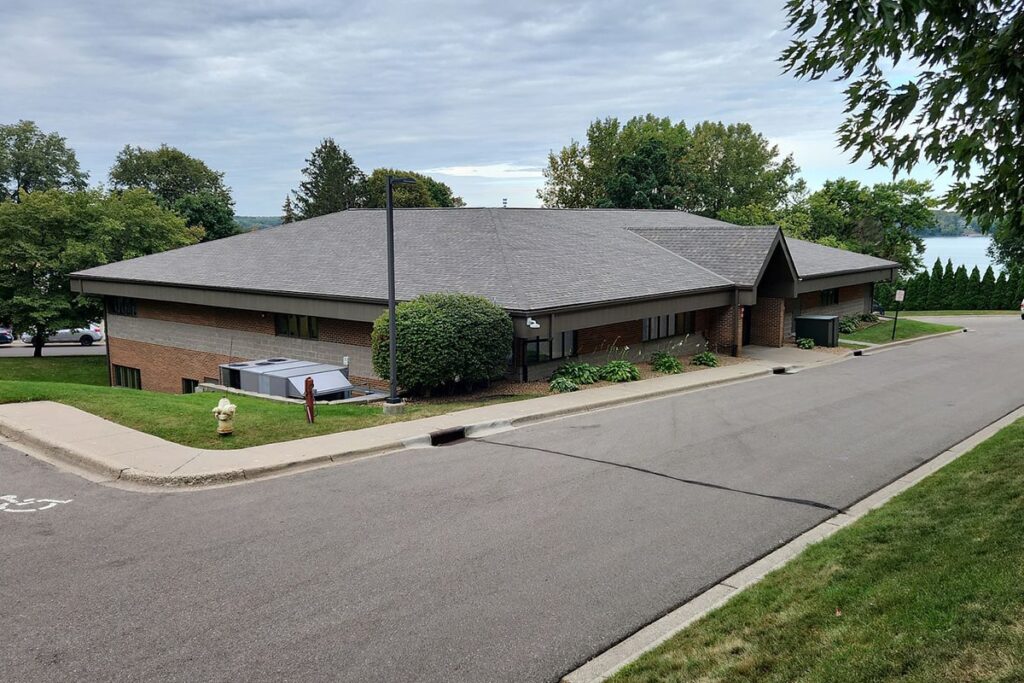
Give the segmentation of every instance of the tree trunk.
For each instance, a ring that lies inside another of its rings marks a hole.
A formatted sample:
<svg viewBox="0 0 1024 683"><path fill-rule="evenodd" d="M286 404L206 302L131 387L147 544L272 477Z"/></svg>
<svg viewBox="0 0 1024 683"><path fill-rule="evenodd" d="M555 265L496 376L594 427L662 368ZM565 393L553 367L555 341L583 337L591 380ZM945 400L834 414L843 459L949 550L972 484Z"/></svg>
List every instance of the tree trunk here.
<svg viewBox="0 0 1024 683"><path fill-rule="evenodd" d="M33 349L34 347L33 357L42 357L43 340L43 336L39 334L35 334L32 339Z"/></svg>

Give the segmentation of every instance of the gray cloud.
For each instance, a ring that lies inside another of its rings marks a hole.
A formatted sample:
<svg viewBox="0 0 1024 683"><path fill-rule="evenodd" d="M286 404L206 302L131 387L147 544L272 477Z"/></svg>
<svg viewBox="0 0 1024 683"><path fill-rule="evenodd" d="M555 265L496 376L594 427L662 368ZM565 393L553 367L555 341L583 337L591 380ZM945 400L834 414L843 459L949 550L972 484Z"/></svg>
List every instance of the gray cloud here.
<svg viewBox="0 0 1024 683"><path fill-rule="evenodd" d="M103 181L115 153L125 144L177 146L227 173L240 214L276 214L287 190L296 186L304 158L322 137L332 136L352 153L360 167L391 166L430 171L475 205L498 205L507 196L511 205L532 205L547 152L583 135L592 118L652 113L695 122L706 118L749 122L795 156L812 185L841 174L873 181L888 178L886 171L850 165L835 147L833 133L843 111L839 85L829 82L804 83L782 74L776 58L786 41L780 1L747 0L733 3L625 2L552 3L528 0L500 5L491 2L347 3L277 2L44 2L8 7L0 31L0 122L27 118L68 137L94 182Z"/></svg>

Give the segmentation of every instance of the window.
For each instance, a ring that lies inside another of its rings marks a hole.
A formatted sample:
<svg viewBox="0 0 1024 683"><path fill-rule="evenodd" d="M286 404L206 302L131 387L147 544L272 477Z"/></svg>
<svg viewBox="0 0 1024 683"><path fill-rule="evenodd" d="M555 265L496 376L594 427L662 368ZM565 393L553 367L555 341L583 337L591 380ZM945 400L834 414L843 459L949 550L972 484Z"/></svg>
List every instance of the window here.
<svg viewBox="0 0 1024 683"><path fill-rule="evenodd" d="M182 394L189 394L196 393L196 390L199 384L198 380L186 378L182 378L181 382L182 386Z"/></svg>
<svg viewBox="0 0 1024 683"><path fill-rule="evenodd" d="M557 359L567 357L574 356L576 352L576 335L575 331L560 332L552 339L551 352L552 359Z"/></svg>
<svg viewBox="0 0 1024 683"><path fill-rule="evenodd" d="M642 341L648 341L673 336L676 334L676 320L675 315L670 314L656 317L646 318L642 320Z"/></svg>
<svg viewBox="0 0 1024 683"><path fill-rule="evenodd" d="M137 304L135 299L126 297L113 296L108 299L108 309L109 313L122 316L136 317L137 313Z"/></svg>
<svg viewBox="0 0 1024 683"><path fill-rule="evenodd" d="M576 354L576 331L568 331L559 333L550 339L537 338L525 341L525 348L524 359L527 364L534 364L569 357Z"/></svg>
<svg viewBox="0 0 1024 683"><path fill-rule="evenodd" d="M275 314L275 328L277 336L284 336L315 340L319 338L318 331L318 318L311 316L305 316L286 314Z"/></svg>
<svg viewBox="0 0 1024 683"><path fill-rule="evenodd" d="M835 305L839 303L838 289L831 289L820 290L820 305L823 306Z"/></svg>
<svg viewBox="0 0 1024 683"><path fill-rule="evenodd" d="M139 369L114 364L113 366L114 378L114 386L135 389L141 389L141 373Z"/></svg>
<svg viewBox="0 0 1024 683"><path fill-rule="evenodd" d="M680 313L676 315L676 333L686 335L694 333L696 326L696 311L689 311L691 312Z"/></svg>
<svg viewBox="0 0 1024 683"><path fill-rule="evenodd" d="M527 364L543 362L551 359L551 339L537 339L526 341L524 359Z"/></svg>

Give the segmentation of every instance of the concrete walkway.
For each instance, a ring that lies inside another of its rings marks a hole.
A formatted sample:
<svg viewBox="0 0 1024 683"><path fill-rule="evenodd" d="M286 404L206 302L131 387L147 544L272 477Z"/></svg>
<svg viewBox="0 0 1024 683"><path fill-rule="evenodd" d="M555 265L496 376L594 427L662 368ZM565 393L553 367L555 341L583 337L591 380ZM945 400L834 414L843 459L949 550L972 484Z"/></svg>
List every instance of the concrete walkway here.
<svg viewBox="0 0 1024 683"><path fill-rule="evenodd" d="M0 434L19 448L75 466L94 477L155 486L183 486L214 485L249 480L287 470L309 468L410 447L430 445L430 433L465 427L468 436L477 436L524 424L771 374L778 364L765 357L751 362L516 402L502 403L420 419L290 441L259 446L232 450L208 450L180 445L129 428L66 405L46 401L0 405Z"/></svg>

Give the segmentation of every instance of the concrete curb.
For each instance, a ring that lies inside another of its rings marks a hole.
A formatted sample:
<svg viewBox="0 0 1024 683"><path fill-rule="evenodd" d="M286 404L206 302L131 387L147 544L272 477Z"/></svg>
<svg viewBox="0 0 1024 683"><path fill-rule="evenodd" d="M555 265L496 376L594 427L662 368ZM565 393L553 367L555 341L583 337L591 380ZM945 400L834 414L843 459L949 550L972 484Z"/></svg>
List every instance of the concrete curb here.
<svg viewBox="0 0 1024 683"><path fill-rule="evenodd" d="M87 452L74 444L47 438L0 415L0 434L11 442L8 446L21 447L32 455L55 462L64 463L105 483L128 483L134 488L148 490L195 489L241 483L407 449L428 448L432 445L432 432L409 435L363 447L354 447L298 456L292 460L195 472L177 472L198 458L214 458L221 456L244 457L247 451L269 447L297 447L308 439L303 439L249 448L218 451L205 450L178 445L119 425L112 425L115 430L135 436L146 436L151 445L141 449L161 447L174 450L178 458L187 458L171 472L161 473L136 466L127 459L108 454L100 455ZM549 408L505 418L458 424L458 414L481 409L477 408L422 419L436 424L440 418L451 425L443 429L462 429L467 438L480 438L527 424L635 403L771 375L773 371L762 364L752 363L749 367L725 377L713 377L686 385L645 390L641 383L616 385L618 395L597 398L586 403ZM530 400L506 404L513 413ZM82 413L98 423L108 423L102 418ZM355 435L364 430L327 436ZM60 404L55 405L69 410L83 412ZM323 435L310 439L324 439ZM585 392L574 396L585 397ZM396 424L413 424L417 421Z"/></svg>
<svg viewBox="0 0 1024 683"><path fill-rule="evenodd" d="M851 352L855 353L859 351L861 356L865 356L922 341L966 333L970 330L965 327L957 330L952 330L944 332L921 336L882 344L872 345L863 349L851 349Z"/></svg>
<svg viewBox="0 0 1024 683"><path fill-rule="evenodd" d="M807 547L827 538L837 531L855 521L958 458L992 436L1003 428L1024 417L1024 405L990 424L854 504L844 512L839 513L812 528L740 570L726 577L659 619L644 627L561 678L562 683L598 683L608 679L621 669L664 642L691 624L729 600L744 589L757 583L769 573L783 566L796 557ZM962 333L960 330L933 336Z"/></svg>

